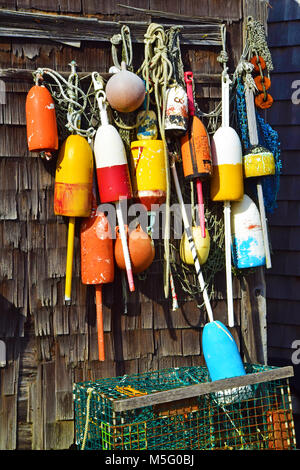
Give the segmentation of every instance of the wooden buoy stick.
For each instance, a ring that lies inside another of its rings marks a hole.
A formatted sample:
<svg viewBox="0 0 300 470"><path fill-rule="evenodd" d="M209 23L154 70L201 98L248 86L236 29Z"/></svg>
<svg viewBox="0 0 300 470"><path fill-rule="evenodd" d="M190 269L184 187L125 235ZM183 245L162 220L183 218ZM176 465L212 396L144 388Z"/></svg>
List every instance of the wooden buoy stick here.
<svg viewBox="0 0 300 470"><path fill-rule="evenodd" d="M195 268L198 279L202 292L208 316L210 322L214 321L213 319L213 315L208 294L203 276L195 245L192 234L192 231L189 223L187 214L182 196L180 185L178 179L175 163L171 163L171 168L175 186L178 199L181 209L182 216L185 230L189 243L192 254L194 261Z"/></svg>
<svg viewBox="0 0 300 470"><path fill-rule="evenodd" d="M202 181L198 178L196 181L197 190L198 208L199 217L201 230L202 238L206 237L205 225L205 221L204 206L203 198Z"/></svg>
<svg viewBox="0 0 300 470"><path fill-rule="evenodd" d="M125 231L123 216L121 208L120 201L116 201L116 210L119 228L121 239L124 257L129 288L129 289L132 293L135 289L132 270L131 263L128 246L127 243L127 239Z"/></svg>
<svg viewBox="0 0 300 470"><path fill-rule="evenodd" d="M98 354L100 362L105 360L104 343L103 317L102 300L102 286L103 285L99 284L95 286L96 302L96 309L97 327L98 349Z"/></svg>
<svg viewBox="0 0 300 470"><path fill-rule="evenodd" d="M73 264L74 242L75 228L75 217L69 217L68 232L67 251L66 268L65 291L65 302L69 303L71 300L72 272Z"/></svg>
<svg viewBox="0 0 300 470"><path fill-rule="evenodd" d="M228 323L229 327L234 327L233 298L232 278L231 267L231 219L230 221L231 213L231 206L229 201L224 201L224 214L225 236L225 247L226 269L226 276L227 294L228 316Z"/></svg>
<svg viewBox="0 0 300 470"><path fill-rule="evenodd" d="M225 241L225 253L226 275L227 299L227 307L228 323L229 327L234 327L233 299L232 279L231 266L231 225L230 214L231 210L230 205L230 201L224 201L224 219ZM229 127L230 123L229 110L229 88L230 82L229 77L226 72L222 77L222 127Z"/></svg>

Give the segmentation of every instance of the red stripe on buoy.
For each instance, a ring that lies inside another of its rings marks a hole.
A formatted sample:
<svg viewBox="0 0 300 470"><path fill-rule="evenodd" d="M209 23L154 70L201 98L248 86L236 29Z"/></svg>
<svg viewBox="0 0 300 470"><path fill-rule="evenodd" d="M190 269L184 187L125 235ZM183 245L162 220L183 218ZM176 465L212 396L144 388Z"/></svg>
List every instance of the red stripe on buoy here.
<svg viewBox="0 0 300 470"><path fill-rule="evenodd" d="M105 203L118 201L120 197L125 198L132 199L132 192L129 173L128 166L127 164L122 164L109 167L97 168L97 176L99 192L100 199L101 203Z"/></svg>

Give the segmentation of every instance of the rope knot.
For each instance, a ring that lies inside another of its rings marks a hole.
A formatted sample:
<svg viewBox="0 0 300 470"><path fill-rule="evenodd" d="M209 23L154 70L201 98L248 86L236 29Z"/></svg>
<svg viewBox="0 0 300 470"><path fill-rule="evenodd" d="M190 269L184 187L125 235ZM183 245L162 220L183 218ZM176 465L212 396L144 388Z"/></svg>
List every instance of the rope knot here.
<svg viewBox="0 0 300 470"><path fill-rule="evenodd" d="M225 63L227 63L229 58L227 52L224 50L222 50L217 58L217 61L224 64Z"/></svg>

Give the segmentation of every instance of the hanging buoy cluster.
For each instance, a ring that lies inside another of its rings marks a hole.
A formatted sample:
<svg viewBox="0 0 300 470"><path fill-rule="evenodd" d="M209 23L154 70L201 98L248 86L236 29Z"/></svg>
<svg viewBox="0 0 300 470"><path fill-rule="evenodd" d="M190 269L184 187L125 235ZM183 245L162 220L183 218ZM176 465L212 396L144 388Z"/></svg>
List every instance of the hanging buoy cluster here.
<svg viewBox="0 0 300 470"><path fill-rule="evenodd" d="M214 320L208 288L201 269L211 255L212 239L205 215L203 186L208 196L205 205L223 203L228 327L235 325L232 285L232 263L238 270L268 265L270 260L259 178L275 174L275 162L273 153L260 144L257 131L255 105L262 93L265 108L269 99L266 93L271 84L269 76L261 74L267 66L262 53L253 47L249 49L249 58L240 60L244 66L239 68L239 79L247 84L245 95L245 115L249 147L243 149L239 134L231 123L231 99L235 85L228 73L225 42L227 29L222 25L222 53L223 71L221 75L222 103L213 117L216 123L221 114L222 122L208 132L209 116L200 112L196 99L196 89L192 71L184 71L183 63L174 63L161 26L152 23L147 30L147 39L158 42L159 46L151 49L145 40L145 60L138 73L134 73L130 63L114 64L114 72L107 82L95 71L91 75L97 107L98 128L83 129L82 108L74 109L80 90L74 62L68 81L61 80L64 96L70 98L66 126L71 133L61 144L57 158L54 191L54 213L69 218L65 295L66 302L71 304L72 266L76 218L82 218L80 228L81 264L81 282L86 285L95 286L99 360L105 359L102 307L102 285L114 282L116 267L126 274L130 293L135 290L134 276L145 272L151 265L155 257L155 247L152 234L157 209L163 204L169 209L171 188L176 193L185 230L178 245L178 258L184 265L193 267L209 320L203 331L203 350L211 379L216 380L246 374L240 354L232 335L222 323ZM37 80L29 92L26 102L27 136L29 151L54 153L59 149L54 101L49 90ZM150 220L147 232L137 222L133 229L124 219L122 204L124 200L141 204ZM168 243L164 243L164 270L170 283L174 310L179 307L169 259ZM197 205L192 207L192 223L189 219L181 190L190 185L192 201L197 193ZM99 204L112 204L116 211L117 226L112 228L103 210L96 210ZM131 140L125 144L118 115L135 117L135 125L122 127L130 132ZM245 190L244 178L256 181L259 209ZM183 181L179 181L176 168L177 163L182 163ZM158 62L163 73L157 80L153 68ZM164 228L167 239L169 219ZM253 80L252 69L259 74ZM170 173L174 179L171 186ZM149 52L156 53L155 59ZM255 98L256 90L261 93Z"/></svg>

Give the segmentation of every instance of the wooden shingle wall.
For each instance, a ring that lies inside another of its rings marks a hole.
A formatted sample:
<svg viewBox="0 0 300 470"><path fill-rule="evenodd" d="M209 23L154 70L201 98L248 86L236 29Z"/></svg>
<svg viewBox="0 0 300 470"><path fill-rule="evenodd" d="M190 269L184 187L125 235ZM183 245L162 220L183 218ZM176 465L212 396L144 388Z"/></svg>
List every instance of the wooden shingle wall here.
<svg viewBox="0 0 300 470"><path fill-rule="evenodd" d="M144 280L136 280L136 292L128 296L128 314L124 314L120 274L117 272L115 284L103 287L105 345L106 361L101 364L97 359L97 339L93 288L81 285L78 230L75 239L75 254L73 275L72 304L69 308L64 305L64 285L67 227L65 218L53 215L53 194L55 162L47 163L27 151L25 112L25 96L32 84L22 80L7 80L6 85L6 103L0 106L0 336L5 342L7 347L7 366L0 370L0 449L68 449L74 442L72 387L74 382L178 366L202 364L201 345L201 330L207 318L198 310L196 303L181 296L179 310L172 313L169 303L165 301L162 286L162 265L155 261ZM34 70L40 66L68 72L70 60L75 59L81 71L106 73L112 64L110 44L85 42L83 37L81 47L77 48L47 40L28 40L2 37L0 43L0 63L2 69L16 68ZM192 16L215 16L228 21L228 40L231 68L236 65L242 49L243 2L239 0L204 0L197 2L189 0L137 0L123 3L138 7ZM8 0L0 2L1 8L29 11L38 11L79 15L95 15L101 19L120 20L151 20L148 15L119 8L119 1L65 0ZM254 326L248 323L254 281L240 285L236 279L234 283L235 309L237 325L232 331L239 345L242 331L246 335L242 341L246 360L253 360ZM184 60L195 73L219 74L222 70L217 60L220 48L191 46L184 49ZM220 88L213 83L202 87L197 86L197 96L202 109L211 110L220 96ZM218 299L213 306L215 317L227 324L224 275L218 285ZM151 21L158 22L162 20L155 16Z"/></svg>
<svg viewBox="0 0 300 470"><path fill-rule="evenodd" d="M278 131L282 145L282 172L278 202L278 207L273 215L269 217L273 255L273 267L267 274L268 342L268 351L270 363L292 363L292 356L300 346L300 319L299 315L300 303L300 199L299 194L300 172L300 44L300 6L299 1L289 0L272 0L271 5L268 28L269 40L274 66L272 77L271 94L275 97L275 102L267 114L268 121ZM295 402L295 411L300 411L299 403L300 389L300 366L294 361L295 377L293 384L293 394L299 398ZM294 359L299 362L300 354L295 354Z"/></svg>

